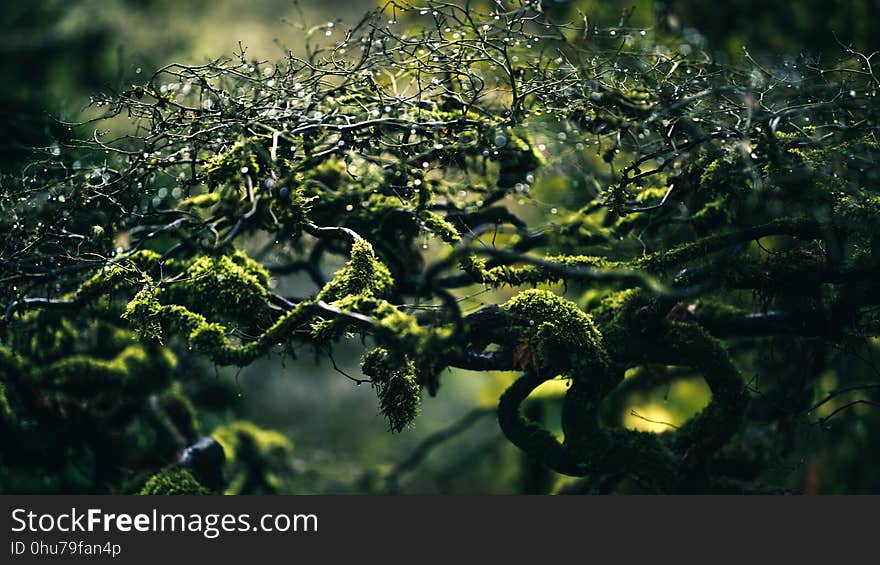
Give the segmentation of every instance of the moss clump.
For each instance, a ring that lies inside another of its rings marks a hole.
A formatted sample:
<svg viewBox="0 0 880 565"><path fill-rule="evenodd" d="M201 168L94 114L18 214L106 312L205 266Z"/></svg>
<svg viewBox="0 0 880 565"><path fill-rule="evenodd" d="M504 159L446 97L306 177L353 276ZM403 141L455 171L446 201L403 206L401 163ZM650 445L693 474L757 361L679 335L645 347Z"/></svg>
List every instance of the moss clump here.
<svg viewBox="0 0 880 565"><path fill-rule="evenodd" d="M462 271L468 274L476 280L477 280L483 283L487 265L486 260L474 254L470 254L463 257L459 260L459 264Z"/></svg>
<svg viewBox="0 0 880 565"><path fill-rule="evenodd" d="M248 421L235 421L226 425L216 428L211 435L221 444L229 459L234 459L238 454L242 438L246 436L250 438L259 449L260 453L264 455L285 454L292 452L293 446L289 439L280 433L275 431L263 429Z"/></svg>
<svg viewBox="0 0 880 565"><path fill-rule="evenodd" d="M211 491L202 485L198 481L188 470L180 468L165 469L154 475L148 480L139 493L141 495L206 495L211 494Z"/></svg>
<svg viewBox="0 0 880 565"><path fill-rule="evenodd" d="M122 318L128 321L140 337L150 339L159 339L162 335L163 330L159 315L163 309L157 298L155 290L147 285L136 294L126 305Z"/></svg>
<svg viewBox="0 0 880 565"><path fill-rule="evenodd" d="M77 301L83 304L93 302L104 297L116 288L137 281L144 280L144 272L157 265L160 259L160 255L154 251L146 250L139 250L127 258L116 263L105 266L81 284L77 290L64 296L65 300Z"/></svg>
<svg viewBox="0 0 880 565"><path fill-rule="evenodd" d="M652 272L661 272L692 261L704 260L707 255L729 248L735 245L768 236L777 235L786 235L801 238L816 238L822 236L821 227L819 223L809 218L786 217L773 220L764 224L741 230L735 230L708 236L676 246L670 249L658 251L641 257L630 262L631 268L642 269Z"/></svg>
<svg viewBox="0 0 880 565"><path fill-rule="evenodd" d="M122 315L142 337L159 339L175 331L184 335L192 346L215 357L230 346L225 326L218 322L253 323L258 313L264 310L268 302L268 274L263 267L238 250L226 255L198 257L183 270L184 280L165 288L156 288L147 277L144 288L128 302Z"/></svg>
<svg viewBox="0 0 880 565"><path fill-rule="evenodd" d="M278 432L261 428L248 421L235 421L226 425L216 428L211 435L222 446L229 464L233 469L229 488L226 494L243 494L274 493L280 489L281 481L272 469L287 467L289 457L293 451L293 445L288 438Z"/></svg>
<svg viewBox="0 0 880 565"><path fill-rule="evenodd" d="M127 305L122 315L135 329L141 336L159 339L165 336L176 334L184 336L190 345L199 352L207 355L216 363L223 365L235 365L244 366L266 352L273 345L283 341L302 324L306 321L313 303L303 302L281 316L267 329L255 339L239 346L235 345L228 335L226 327L216 322L210 322L202 315L191 311L186 307L178 304L161 305L156 297L156 291L148 286L138 293Z"/></svg>
<svg viewBox="0 0 880 565"><path fill-rule="evenodd" d="M259 138L253 137L237 141L228 151L213 155L207 159L202 168L204 174L209 185L214 186L240 179L241 175L249 173L256 176L269 160L269 152L262 144Z"/></svg>
<svg viewBox="0 0 880 565"><path fill-rule="evenodd" d="M338 187L347 176L346 172L347 166L344 160L332 157L321 162L309 172L309 176L315 181L327 187Z"/></svg>
<svg viewBox="0 0 880 565"><path fill-rule="evenodd" d="M716 300L706 299L702 299L697 301L694 305L693 311L702 319L714 321L730 318L738 318L746 316L749 312L739 307Z"/></svg>
<svg viewBox="0 0 880 565"><path fill-rule="evenodd" d="M622 291L614 292L602 298L599 303L590 313L595 317L604 320L608 320L614 317L614 315L626 310L633 301L639 298L644 294L642 290L638 289L627 289Z"/></svg>
<svg viewBox="0 0 880 565"><path fill-rule="evenodd" d="M425 228L439 237L446 243L454 244L461 240L461 235L457 229L450 223L438 215L428 210L422 210L418 215Z"/></svg>
<svg viewBox="0 0 880 565"><path fill-rule="evenodd" d="M405 340L414 343L414 339L422 333L414 319L382 298L387 296L393 285L393 279L387 267L377 259L371 245L366 240L357 240L352 247L350 260L318 294L316 299L330 302L342 311L358 313L371 318L379 340L402 344ZM327 342L342 335L350 328L350 321L342 317L329 319L318 317L311 322L311 334L316 341Z"/></svg>
<svg viewBox="0 0 880 565"><path fill-rule="evenodd" d="M198 350L208 352L216 351L223 348L228 345L228 341L226 337L224 327L216 323L206 323L199 326L189 334L188 338L193 347Z"/></svg>
<svg viewBox="0 0 880 565"><path fill-rule="evenodd" d="M218 203L222 196L217 192L210 192L196 195L187 198L179 202L178 207L182 209L189 208L208 208Z"/></svg>
<svg viewBox="0 0 880 565"><path fill-rule="evenodd" d="M611 357L615 358L621 355L627 356L633 354L629 350L634 336L644 334L650 323L650 314L647 320L639 313L651 304L651 295L642 289L627 289L622 291L613 292L601 299L596 307L590 310L590 314L601 329L604 344Z"/></svg>
<svg viewBox="0 0 880 565"><path fill-rule="evenodd" d="M516 295L502 306L510 316L512 332L516 335L518 343L527 342L536 352L539 369L548 376L559 375L576 376L592 368L606 366L608 359L602 337L590 316L584 312L574 303L547 290L531 289Z"/></svg>
<svg viewBox="0 0 880 565"><path fill-rule="evenodd" d="M699 179L701 189L708 192L712 195L723 195L745 190L742 181L743 174L747 169L740 153L728 153L712 161L705 166Z"/></svg>
<svg viewBox="0 0 880 565"><path fill-rule="evenodd" d="M285 236L289 236L295 240L299 239L302 233L303 224L308 223L313 201L319 198L318 196L310 196L301 188L292 192L284 185L274 191L278 194L272 201L270 217L274 217L283 227L279 232Z"/></svg>
<svg viewBox="0 0 880 565"><path fill-rule="evenodd" d="M387 267L377 259L372 247L366 240L360 239L355 242L352 247L350 260L318 294L318 299L330 302L352 295L360 295L366 297L380 298L385 296L393 285L393 280Z"/></svg>
<svg viewBox="0 0 880 565"><path fill-rule="evenodd" d="M387 418L391 430L397 432L401 431L414 420L418 413L420 402L420 387L416 374L415 365L411 360L396 356L384 348L376 348L366 353L362 360L362 372L370 378L379 399L381 413Z"/></svg>
<svg viewBox="0 0 880 565"><path fill-rule="evenodd" d="M262 310L268 302L268 274L262 266L239 251L226 255L197 257L186 270L186 280L169 288L163 300L185 305L191 310L213 319L232 320L252 318L254 313Z"/></svg>
<svg viewBox="0 0 880 565"><path fill-rule="evenodd" d="M528 265L520 267L513 267L504 265L483 270L481 274L482 283L494 286L499 286L506 284L517 286L529 284L552 283L561 281L565 279L562 268L608 269L615 268L618 264L601 257L578 255L555 255L544 258L548 265Z"/></svg>
<svg viewBox="0 0 880 565"><path fill-rule="evenodd" d="M174 355L166 349L149 350L142 344L131 344L112 359L106 360L82 354L68 356L52 364L40 371L37 378L58 390L62 390L74 395L91 396L95 390L111 390L115 392L139 393L160 388L169 382L176 363Z"/></svg>

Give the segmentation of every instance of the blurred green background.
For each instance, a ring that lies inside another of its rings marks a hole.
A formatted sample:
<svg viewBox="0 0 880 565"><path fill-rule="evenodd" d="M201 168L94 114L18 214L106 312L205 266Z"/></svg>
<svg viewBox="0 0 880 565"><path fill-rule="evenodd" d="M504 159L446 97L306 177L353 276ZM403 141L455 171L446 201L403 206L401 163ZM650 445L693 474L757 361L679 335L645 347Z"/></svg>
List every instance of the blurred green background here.
<svg viewBox="0 0 880 565"><path fill-rule="evenodd" d="M234 409L202 410L204 430L239 416L283 433L294 443L293 456L279 475L285 492L368 492L378 487L377 478L407 458L424 439L472 413L467 430L439 446L398 478L399 492L462 493L548 492L562 479L541 473L501 436L491 411L505 385L516 376L512 374L485 375L454 371L444 376L438 398L426 398L414 427L399 434L389 434L370 386L357 386L306 350L297 359L267 358L239 372L221 371L190 358L181 366L199 403L209 408L231 395ZM52 118L73 119L84 109L93 93L121 90L169 62L198 63L246 48L249 57L271 60L304 49L305 34L301 27L335 21L341 31L378 3L374 0L304 0L297 5L289 0L41 0L5 0L0 15L0 129L0 167L13 171L28 148L67 134ZM546 9L558 18L579 18L578 9L599 26L625 25L684 37L729 61L742 58L744 46L755 59L779 61L806 52L822 57L840 52L839 40L868 52L880 47L875 25L880 9L876 0L833 2L815 0L707 2L703 0L667 0L581 1L545 0ZM701 379L687 379L627 406L621 417L629 427L659 431L688 417L708 400ZM357 376L361 344L353 343L334 350L334 361L346 372ZM557 403L539 399L558 396L560 383L548 383L529 409L553 422ZM849 476L830 481L823 489L877 489L876 479ZM817 455L779 472L805 483L825 455ZM858 437L828 457L859 457ZM295 295L311 291L293 279L284 290ZM548 182L543 200L553 203L552 185ZM479 296L469 303L470 309L480 306Z"/></svg>

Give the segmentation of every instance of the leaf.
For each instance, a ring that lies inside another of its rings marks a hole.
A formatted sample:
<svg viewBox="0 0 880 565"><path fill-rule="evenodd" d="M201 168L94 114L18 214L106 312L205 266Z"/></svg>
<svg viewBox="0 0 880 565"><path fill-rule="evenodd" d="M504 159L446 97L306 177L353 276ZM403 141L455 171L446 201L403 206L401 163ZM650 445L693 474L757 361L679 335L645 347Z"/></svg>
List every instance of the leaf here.
<svg viewBox="0 0 880 565"><path fill-rule="evenodd" d="M517 367L524 371L530 369L537 373L538 371L538 364L537 353L534 347L527 341L518 345L514 350L514 362Z"/></svg>

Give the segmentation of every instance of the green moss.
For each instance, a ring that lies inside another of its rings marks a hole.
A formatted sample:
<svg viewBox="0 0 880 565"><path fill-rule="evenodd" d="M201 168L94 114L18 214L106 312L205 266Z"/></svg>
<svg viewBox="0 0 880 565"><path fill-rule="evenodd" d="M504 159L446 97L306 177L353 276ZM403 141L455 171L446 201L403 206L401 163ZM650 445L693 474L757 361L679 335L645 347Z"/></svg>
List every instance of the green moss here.
<svg viewBox="0 0 880 565"><path fill-rule="evenodd" d="M821 236L820 224L812 219L804 218L780 218L757 226L708 236L676 246L668 250L662 250L639 258L631 262L632 267L643 269L654 272L661 271L692 261L703 259L708 255L737 244L772 235L787 235L802 238L816 238Z"/></svg>
<svg viewBox="0 0 880 565"><path fill-rule="evenodd" d="M253 494L277 492L281 487L281 482L274 470L278 468L286 468L289 464L289 458L293 451L293 444L283 435L275 431L263 429L248 421L235 421L217 428L211 434L222 446L226 454L227 466L231 468L231 479L227 494Z"/></svg>
<svg viewBox="0 0 880 565"><path fill-rule="evenodd" d="M163 331L159 315L163 308L156 297L155 289L145 286L127 303L122 318L130 323L140 337L151 339L159 339Z"/></svg>
<svg viewBox="0 0 880 565"><path fill-rule="evenodd" d="M745 315L749 312L740 308L720 301L707 299L701 299L696 302L695 307L695 312L700 316L701 320L705 318L713 320L718 320L728 318L737 318Z"/></svg>
<svg viewBox="0 0 880 565"><path fill-rule="evenodd" d="M222 325L215 323L205 323L200 325L189 334L188 339L191 345L199 351L210 352L219 350L224 348L228 343L225 333L225 329Z"/></svg>
<svg viewBox="0 0 880 565"><path fill-rule="evenodd" d="M590 313L597 319L604 321L610 320L616 316L628 310L632 302L643 296L643 291L639 289L628 289L611 293L600 300L598 305Z"/></svg>
<svg viewBox="0 0 880 565"><path fill-rule="evenodd" d="M239 454L242 438L247 437L253 442L264 456L280 454L286 455L293 452L293 444L287 437L276 431L264 429L248 421L238 420L217 428L210 435L222 445L228 459L233 461Z"/></svg>
<svg viewBox="0 0 880 565"><path fill-rule="evenodd" d="M748 401L748 396L738 370L722 342L697 325L669 322L666 328L666 336L662 343L662 350L655 353L661 358L667 357L669 364L678 364L692 367L701 372L712 393L712 399L707 407L681 427L676 435L676 443L682 453L694 447L708 453L720 448L740 429L743 415Z"/></svg>
<svg viewBox="0 0 880 565"><path fill-rule="evenodd" d="M362 360L362 370L370 379L379 399L381 413L387 418L391 431L400 432L414 420L418 413L420 402L420 388L413 361L393 354L384 348L376 348L366 353Z"/></svg>
<svg viewBox="0 0 880 565"><path fill-rule="evenodd" d="M435 213L428 210L422 210L418 215L419 220L421 221L427 230L435 234L447 243L454 244L461 240L461 235L455 227L447 221Z"/></svg>
<svg viewBox="0 0 880 565"><path fill-rule="evenodd" d="M420 327L415 317L401 310L387 301L379 301L373 311L373 315L377 318L376 330L379 337L385 340L402 344L412 349L416 348L416 341L425 336L425 330Z"/></svg>
<svg viewBox="0 0 880 565"><path fill-rule="evenodd" d="M487 263L486 265L486 260L474 254L463 256L459 261L460 268L466 273L470 275L475 279L481 282L484 282Z"/></svg>
<svg viewBox="0 0 880 565"><path fill-rule="evenodd" d="M335 188L339 186L346 174L346 164L342 159L331 157L321 162L309 172L310 178L325 185L328 188Z"/></svg>
<svg viewBox="0 0 880 565"><path fill-rule="evenodd" d="M100 359L84 354L71 355L53 363L39 372L37 378L58 389L63 389L69 393L87 395L96 390L119 390L124 388L128 393L160 388L169 382L176 360L171 352L163 349L148 352L143 344L132 344L121 351L115 358L108 360Z"/></svg>
<svg viewBox="0 0 880 565"><path fill-rule="evenodd" d="M194 349L209 356L215 363L245 365L264 353L275 344L284 342L295 330L311 320L312 336L318 341L327 341L342 335L353 322L344 316L324 318L314 316L314 303L304 301L278 318L275 323L251 341L236 347L230 339L230 333L223 324L209 321L206 317L179 304L164 305L159 302L156 289L146 285L127 305L123 315L141 335L156 338L176 334L182 335ZM375 298L388 292L393 282L387 268L377 260L367 242L360 240L353 245L351 260L318 295L318 300L331 300L334 306L348 312L356 312L370 317L372 325L364 329L362 321L358 328L371 331L379 342L430 360L437 355L427 350L428 332L419 326L415 318L386 301Z"/></svg>
<svg viewBox="0 0 880 565"><path fill-rule="evenodd" d="M700 177L700 188L712 196L719 195L732 194L746 190L747 186L743 185L743 174L747 169L740 152L726 154L712 161L704 168Z"/></svg>
<svg viewBox="0 0 880 565"><path fill-rule="evenodd" d="M318 299L330 302L352 295L380 298L386 295L391 289L393 285L393 280L387 267L380 261L376 257L372 247L366 240L361 239L356 241L352 246L350 260L318 294Z"/></svg>
<svg viewBox="0 0 880 565"><path fill-rule="evenodd" d="M591 369L604 366L609 362L602 337L591 317L580 309L575 303L546 290L531 289L517 295L501 306L510 316L512 333L516 336L516 343L528 342L536 351L540 368L547 376L562 374L570 376L580 376Z"/></svg>
<svg viewBox="0 0 880 565"><path fill-rule="evenodd" d="M708 202L695 213L691 218L691 223L696 227L703 230L726 224L731 221L733 213L733 204L726 198L719 198L719 199Z"/></svg>
<svg viewBox="0 0 880 565"><path fill-rule="evenodd" d="M193 475L188 470L180 468L170 468L161 471L150 478L138 494L143 495L210 495L211 491L199 483Z"/></svg>
<svg viewBox="0 0 880 565"><path fill-rule="evenodd" d="M274 218L281 226L280 235L289 236L295 240L301 236L303 227L309 220L309 216L312 211L313 202L320 198L316 196L309 196L304 189L299 188L291 193L289 188L282 186L272 201L270 218ZM266 222L271 228L273 222Z"/></svg>
<svg viewBox="0 0 880 565"><path fill-rule="evenodd" d="M160 255L150 250L141 250L133 253L130 257L104 267L83 283L75 292L63 297L68 300L75 300L85 303L93 301L106 295L117 287L126 283L137 282L143 280L144 272L159 263Z"/></svg>
<svg viewBox="0 0 880 565"><path fill-rule="evenodd" d="M202 167L202 171L205 175L209 185L214 186L237 181L244 174L258 175L270 158L268 151L257 136L239 140L226 152L209 156Z"/></svg>
<svg viewBox="0 0 880 565"><path fill-rule="evenodd" d="M610 269L619 265L602 257L578 255L550 255L544 259L553 266L535 265L529 265L517 267L504 265L483 270L481 274L481 279L483 283L493 286L499 286L506 284L513 286L519 286L527 284L536 285L542 283L553 283L565 280L566 276L561 270L553 267L563 268L568 267L594 269Z"/></svg>
<svg viewBox="0 0 880 565"><path fill-rule="evenodd" d="M180 201L178 205L179 208L208 208L218 203L222 196L217 192L209 192L203 194L195 195Z"/></svg>
<svg viewBox="0 0 880 565"><path fill-rule="evenodd" d="M240 346L234 345L228 336L225 326L216 322L210 322L202 315L191 311L186 307L178 304L161 305L156 297L156 290L146 286L127 304L123 316L143 337L156 338L178 334L183 336L194 349L210 357L215 363L226 365L232 364L244 366L266 352L274 344L285 341L294 330L307 319L312 303L303 302L281 316L267 329L255 339Z"/></svg>
<svg viewBox="0 0 880 565"><path fill-rule="evenodd" d="M167 292L161 296L162 302L172 302L184 305L193 311L212 319L227 320L252 319L255 312L260 312L268 303L268 274L264 268L241 252L237 250L227 255L197 257L186 269L184 280L169 287Z"/></svg>
<svg viewBox="0 0 880 565"><path fill-rule="evenodd" d="M370 317L373 322L372 329L379 333L378 339L400 343L406 339L412 340L421 333L415 319L381 298L389 293L393 285L393 280L387 267L377 259L370 244L364 240L358 240L352 246L351 257L346 266L339 270L317 295L317 299L330 302L342 311L359 313ZM343 317L335 318L326 318L318 317L311 322L311 334L318 341L329 341L344 334L351 325L351 321Z"/></svg>
<svg viewBox="0 0 880 565"><path fill-rule="evenodd" d="M814 287L820 282L817 278L827 267L827 261L824 255L800 249L793 249L775 252L762 261L742 259L728 261L720 271L721 282L728 288L746 288L751 289L766 297L785 293L798 294Z"/></svg>

